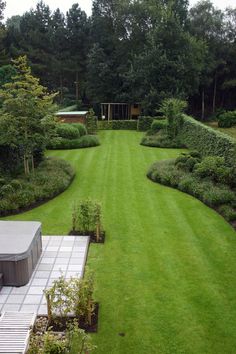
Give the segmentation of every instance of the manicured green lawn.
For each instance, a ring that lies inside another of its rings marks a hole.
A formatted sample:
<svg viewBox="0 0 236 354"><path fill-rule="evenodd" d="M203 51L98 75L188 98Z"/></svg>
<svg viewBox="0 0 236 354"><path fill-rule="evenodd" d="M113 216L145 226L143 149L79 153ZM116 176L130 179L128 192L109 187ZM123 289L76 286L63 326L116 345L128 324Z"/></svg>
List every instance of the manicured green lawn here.
<svg viewBox="0 0 236 354"><path fill-rule="evenodd" d="M102 147L75 151L50 152L50 155L59 156L71 162L77 171L77 176L69 189L54 200L32 211L10 219L21 220L42 220L44 234L66 234L70 228L71 207L73 200L89 196L102 201L104 212L104 221L107 237L105 245L91 245L88 262L96 275L96 298L100 304L99 331L93 338L98 347L96 354L142 354L146 353L175 354L232 354L236 352L236 233L220 216L197 200L178 191L153 183L145 177L149 165L158 159L164 159L176 156L179 151L141 147L139 144L142 134L134 132L101 132Z"/></svg>

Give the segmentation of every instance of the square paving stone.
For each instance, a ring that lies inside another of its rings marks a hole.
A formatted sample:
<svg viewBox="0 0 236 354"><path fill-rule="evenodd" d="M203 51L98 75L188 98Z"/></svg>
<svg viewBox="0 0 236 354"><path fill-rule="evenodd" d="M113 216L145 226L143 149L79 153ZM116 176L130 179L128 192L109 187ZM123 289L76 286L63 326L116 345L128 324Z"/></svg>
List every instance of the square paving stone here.
<svg viewBox="0 0 236 354"><path fill-rule="evenodd" d="M17 288L13 288L11 292L11 295L24 295L28 292L29 288L29 286L24 286Z"/></svg>
<svg viewBox="0 0 236 354"><path fill-rule="evenodd" d="M42 298L42 294L40 295L26 295L26 296L23 303L24 305L28 304L26 305L31 304L35 304L35 305L40 303Z"/></svg>
<svg viewBox="0 0 236 354"><path fill-rule="evenodd" d="M29 289L27 294L30 295L41 295L43 292L45 288L45 286L39 286L37 287L31 286Z"/></svg>
<svg viewBox="0 0 236 354"><path fill-rule="evenodd" d="M12 312L16 312L20 310L20 306L22 305L16 304L7 304L3 305L3 306L1 310L3 312L8 312L6 311Z"/></svg>
<svg viewBox="0 0 236 354"><path fill-rule="evenodd" d="M6 304L21 304L23 301L25 297L25 295L9 295L7 299Z"/></svg>

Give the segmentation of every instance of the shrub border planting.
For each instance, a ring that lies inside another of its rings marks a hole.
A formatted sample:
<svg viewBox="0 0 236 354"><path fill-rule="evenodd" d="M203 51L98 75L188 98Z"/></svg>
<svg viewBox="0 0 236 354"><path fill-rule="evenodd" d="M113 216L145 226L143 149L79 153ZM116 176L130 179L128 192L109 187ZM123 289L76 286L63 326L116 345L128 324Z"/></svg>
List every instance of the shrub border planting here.
<svg viewBox="0 0 236 354"><path fill-rule="evenodd" d="M35 201L27 206L18 208L18 209L5 210L1 210L0 213L0 217L4 217L12 215L17 215L31 210L44 204L53 199L62 193L70 186L73 181L75 176L75 172L71 165L66 161L58 158L53 157L50 157L43 161L44 162L48 160L53 160L57 161L59 160L64 162L65 164L65 172L67 167L68 170L68 166L71 170L70 177L68 181L68 184L63 188L59 190L61 191L56 192L52 195L50 197L46 197L42 199L38 198L39 199ZM35 172L36 174L37 170L36 168Z"/></svg>

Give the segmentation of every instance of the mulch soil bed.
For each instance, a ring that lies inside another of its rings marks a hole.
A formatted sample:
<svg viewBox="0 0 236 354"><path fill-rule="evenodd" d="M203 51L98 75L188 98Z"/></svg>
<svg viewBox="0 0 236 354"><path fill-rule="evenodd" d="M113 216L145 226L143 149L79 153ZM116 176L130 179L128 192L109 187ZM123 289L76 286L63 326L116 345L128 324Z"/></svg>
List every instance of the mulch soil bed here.
<svg viewBox="0 0 236 354"><path fill-rule="evenodd" d="M84 231L75 231L71 230L68 234L68 235L83 236L90 236L90 243L101 243L104 244L105 242L105 231L101 231L100 236L100 238L98 242L97 241L96 237L96 233L93 231L89 231L85 233L87 234L84 234Z"/></svg>
<svg viewBox="0 0 236 354"><path fill-rule="evenodd" d="M78 317L73 316L63 317L58 317L52 322L54 323L47 323L47 329L51 328L51 331L56 332L63 332L67 329L69 322L73 323L75 320L78 324L79 328L83 329L86 333L96 333L98 329L98 322L99 308L99 304L95 302L95 308L94 313L92 317L92 324L90 325L86 322L85 318L82 317L81 316L79 320Z"/></svg>

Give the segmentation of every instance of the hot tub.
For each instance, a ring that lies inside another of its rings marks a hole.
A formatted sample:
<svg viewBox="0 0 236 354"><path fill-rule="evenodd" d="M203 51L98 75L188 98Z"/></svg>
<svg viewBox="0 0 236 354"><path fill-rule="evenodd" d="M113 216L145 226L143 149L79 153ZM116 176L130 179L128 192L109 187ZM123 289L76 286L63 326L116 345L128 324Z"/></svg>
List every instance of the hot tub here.
<svg viewBox="0 0 236 354"><path fill-rule="evenodd" d="M41 223L37 222L6 221L5 221L0 221L0 271L3 275L3 286L16 286L18 287L27 284L39 259L42 251Z"/></svg>

